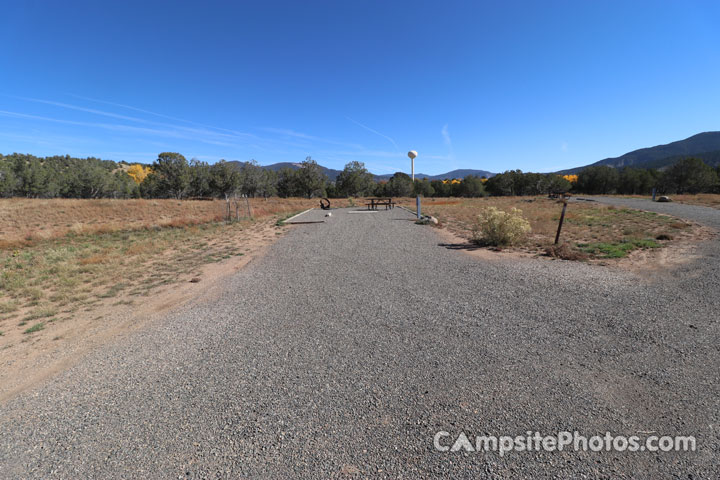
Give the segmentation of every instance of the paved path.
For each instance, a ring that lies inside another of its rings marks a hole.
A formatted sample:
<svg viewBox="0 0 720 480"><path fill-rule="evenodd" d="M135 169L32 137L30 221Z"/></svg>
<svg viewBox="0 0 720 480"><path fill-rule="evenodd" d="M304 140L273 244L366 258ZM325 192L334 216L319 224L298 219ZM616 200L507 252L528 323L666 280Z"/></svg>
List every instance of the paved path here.
<svg viewBox="0 0 720 480"><path fill-rule="evenodd" d="M363 215L336 209L328 219L319 210L306 214L326 223L295 226L262 257L235 275L217 297L193 304L143 330L88 356L77 366L0 408L0 478L328 478L345 476L403 478L529 478L550 477L717 478L720 474L720 357L718 337L719 248L711 243L699 247L704 258L654 282L608 268L545 259L482 261L463 252L443 247L431 227L414 225L410 213L399 209ZM501 436L576 430L587 437L609 431L617 435L696 435L699 449L695 453L539 452L485 453L439 452L432 446L435 433ZM720 226L720 213L688 208L686 215L696 214Z"/></svg>

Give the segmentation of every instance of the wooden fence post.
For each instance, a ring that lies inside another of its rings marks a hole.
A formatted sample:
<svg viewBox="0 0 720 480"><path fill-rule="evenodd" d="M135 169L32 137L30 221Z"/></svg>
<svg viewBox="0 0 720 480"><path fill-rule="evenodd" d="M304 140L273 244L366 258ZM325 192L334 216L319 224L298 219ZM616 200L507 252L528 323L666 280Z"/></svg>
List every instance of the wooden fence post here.
<svg viewBox="0 0 720 480"><path fill-rule="evenodd" d="M563 226L564 218L566 213L567 203L567 199L563 198L563 207L559 222L554 244L557 245L559 241L562 227Z"/></svg>

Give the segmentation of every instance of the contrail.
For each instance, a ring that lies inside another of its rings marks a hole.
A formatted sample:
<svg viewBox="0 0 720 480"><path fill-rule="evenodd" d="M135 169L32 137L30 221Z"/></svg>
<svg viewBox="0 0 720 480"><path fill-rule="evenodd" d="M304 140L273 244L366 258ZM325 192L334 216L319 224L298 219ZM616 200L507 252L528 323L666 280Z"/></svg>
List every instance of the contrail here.
<svg viewBox="0 0 720 480"><path fill-rule="evenodd" d="M251 135L242 132L238 132L234 130L218 127L184 119L136 107L124 104L107 101L68 93L67 95L83 100L119 107L134 111L167 119L186 123L207 128L217 129L215 130L223 131L237 135Z"/></svg>
<svg viewBox="0 0 720 480"><path fill-rule="evenodd" d="M362 128L367 130L383 138L384 138L392 143L397 153L400 153L400 150L394 139L375 130L351 118L346 115L346 119L354 123Z"/></svg>
<svg viewBox="0 0 720 480"><path fill-rule="evenodd" d="M198 135L208 135L234 139L241 137L251 137L255 138L255 135L207 126L196 124L202 126L205 130L183 126L153 121L141 118L117 114L110 112L59 102L41 99L26 97L12 97L26 101L50 105L103 116L150 125L181 130ZM209 129L224 130L231 133L223 133L219 131L207 130Z"/></svg>

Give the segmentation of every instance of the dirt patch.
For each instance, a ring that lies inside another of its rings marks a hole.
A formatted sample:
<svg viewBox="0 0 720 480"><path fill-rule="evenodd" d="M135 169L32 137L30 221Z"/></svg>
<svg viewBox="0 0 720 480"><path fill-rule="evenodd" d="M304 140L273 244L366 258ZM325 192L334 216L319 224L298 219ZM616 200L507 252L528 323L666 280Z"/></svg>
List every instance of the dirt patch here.
<svg viewBox="0 0 720 480"><path fill-rule="evenodd" d="M536 256L540 255L572 260L587 260L602 263L627 257L629 253L638 250L658 250L691 237L697 237L700 227L671 216L629 208L593 203L572 202L568 205L561 235L561 247L555 247L554 242L562 206L557 200L544 197L492 197L483 198L455 199L451 201L430 198L423 201L423 213L436 217L443 226L460 238L469 240L480 213L484 208L494 207L506 212L516 208L522 211L522 215L530 224L532 229L525 242L503 249ZM412 208L414 200L399 199L398 203Z"/></svg>
<svg viewBox="0 0 720 480"><path fill-rule="evenodd" d="M563 260L578 261L631 271L650 280L659 273L669 271L680 266L697 260L701 256L697 251L699 243L717 238L718 234L713 229L685 222L674 222L680 225L674 229L673 237L659 240L662 248L637 249L629 253L626 257L617 259L595 258L569 246L568 242L561 242L560 246L550 245L541 251L527 244L503 249L479 246L470 242L468 232L442 227L434 227L433 229L441 239L439 246L453 250L461 251L483 260L494 261L509 259L543 258L549 260Z"/></svg>
<svg viewBox="0 0 720 480"><path fill-rule="evenodd" d="M468 238L459 235L453 231L443 227L425 227L432 228L441 239L439 246L447 249L461 251L480 259L491 261L499 261L505 259L514 259L533 258L538 256L530 252L513 249L505 249L482 247L472 243Z"/></svg>
<svg viewBox="0 0 720 480"><path fill-rule="evenodd" d="M672 238L672 241L664 241L666 248L643 250L637 250L631 253L625 258L619 260L614 264L619 268L631 271L647 279L652 279L659 275L698 260L703 256L697 251L702 241L717 241L717 232L707 227L696 226L691 230L686 230Z"/></svg>

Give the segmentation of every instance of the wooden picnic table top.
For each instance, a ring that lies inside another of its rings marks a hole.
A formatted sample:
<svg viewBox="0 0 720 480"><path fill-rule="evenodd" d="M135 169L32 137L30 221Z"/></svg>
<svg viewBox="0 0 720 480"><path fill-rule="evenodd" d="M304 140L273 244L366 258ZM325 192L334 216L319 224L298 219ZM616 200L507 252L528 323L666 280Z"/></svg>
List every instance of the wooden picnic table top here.
<svg viewBox="0 0 720 480"><path fill-rule="evenodd" d="M383 205L387 208L393 208L395 204L392 200L392 198L386 197L382 198L372 198L366 199L370 201L366 204L369 209L376 209L377 206Z"/></svg>

